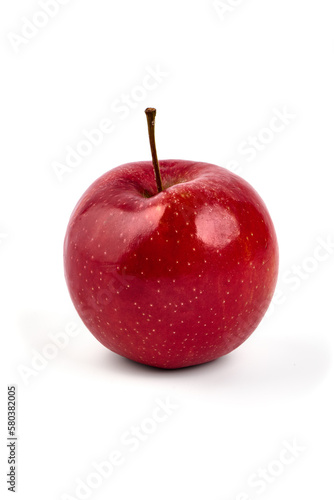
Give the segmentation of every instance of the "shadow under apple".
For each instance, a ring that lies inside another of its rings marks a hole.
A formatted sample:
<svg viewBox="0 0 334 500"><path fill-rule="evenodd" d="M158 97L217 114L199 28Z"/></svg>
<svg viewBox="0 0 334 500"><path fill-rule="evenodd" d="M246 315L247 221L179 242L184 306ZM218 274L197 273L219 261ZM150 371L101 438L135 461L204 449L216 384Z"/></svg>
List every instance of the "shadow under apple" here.
<svg viewBox="0 0 334 500"><path fill-rule="evenodd" d="M216 393L218 397L231 392L237 397L282 398L292 398L300 396L311 391L323 381L330 368L332 357L328 346L323 339L317 340L315 335L304 339L300 336L292 338L286 334L281 337L277 335L267 339L262 338L250 340L231 353L208 363L179 369L169 370L144 365L130 360L107 351L102 354L99 360L99 369L114 376L129 378L134 378L147 384L154 379L159 381L162 385L177 382L178 389L202 395Z"/></svg>

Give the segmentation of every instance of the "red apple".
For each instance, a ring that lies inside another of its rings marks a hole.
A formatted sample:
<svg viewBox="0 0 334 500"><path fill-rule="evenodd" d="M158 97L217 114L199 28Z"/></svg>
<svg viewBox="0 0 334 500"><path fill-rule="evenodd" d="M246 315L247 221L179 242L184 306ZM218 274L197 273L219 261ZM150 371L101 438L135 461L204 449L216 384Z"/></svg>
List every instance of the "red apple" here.
<svg viewBox="0 0 334 500"><path fill-rule="evenodd" d="M162 160L159 165L156 155L153 132L155 111L149 108L147 112L155 176L152 162L146 161L124 164L104 174L89 187L77 204L70 218L64 245L65 277L74 306L87 327L102 344L114 352L141 363L162 368L179 368L208 362L232 351L245 341L258 325L267 309L274 292L278 270L278 247L274 227L266 206L255 190L240 177L221 167L207 163L179 160Z"/></svg>

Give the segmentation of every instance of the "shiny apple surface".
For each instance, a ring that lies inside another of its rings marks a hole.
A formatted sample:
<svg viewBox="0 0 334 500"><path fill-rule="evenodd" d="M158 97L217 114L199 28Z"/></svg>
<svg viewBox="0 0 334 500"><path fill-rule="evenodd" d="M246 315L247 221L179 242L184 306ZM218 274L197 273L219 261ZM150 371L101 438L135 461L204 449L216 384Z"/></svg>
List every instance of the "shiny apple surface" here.
<svg viewBox="0 0 334 500"><path fill-rule="evenodd" d="M223 168L207 163L178 160L161 160L160 165L163 189L158 195L151 161L125 164L111 170L95 181L82 196L71 215L64 243L65 277L74 306L88 329L105 346L116 353L141 363L164 368L178 368L208 362L232 351L245 341L258 325L268 307L274 291L278 270L278 247L274 227L266 206L255 190L245 180Z"/></svg>

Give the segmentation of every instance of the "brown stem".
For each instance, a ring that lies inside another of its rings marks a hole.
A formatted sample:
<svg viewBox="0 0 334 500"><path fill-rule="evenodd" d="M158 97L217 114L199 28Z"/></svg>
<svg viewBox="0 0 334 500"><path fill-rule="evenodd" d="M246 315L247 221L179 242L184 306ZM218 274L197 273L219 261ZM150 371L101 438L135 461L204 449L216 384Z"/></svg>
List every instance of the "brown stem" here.
<svg viewBox="0 0 334 500"><path fill-rule="evenodd" d="M160 170L159 163L157 155L155 140L155 124L156 108L147 108L145 111L147 118L148 129L150 145L151 148L152 160L154 168L158 193L162 191L162 183Z"/></svg>

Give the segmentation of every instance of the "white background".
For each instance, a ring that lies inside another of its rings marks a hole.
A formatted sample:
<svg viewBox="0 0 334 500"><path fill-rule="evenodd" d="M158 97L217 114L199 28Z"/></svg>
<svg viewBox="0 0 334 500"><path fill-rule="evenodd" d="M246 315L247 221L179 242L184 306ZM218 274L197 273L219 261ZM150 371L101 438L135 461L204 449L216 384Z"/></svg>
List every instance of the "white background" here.
<svg viewBox="0 0 334 500"><path fill-rule="evenodd" d="M75 486L95 471L93 462L104 462L115 449L122 453L123 461L87 498L203 499L222 500L325 498L333 496L333 292L334 246L333 203L333 2L304 0L226 0L227 12L214 7L213 0L66 1L52 19L38 14L42 9L36 0L2 0L0 9L1 31L0 155L2 180L0 189L1 327L1 488L7 495L6 404L7 385L18 384L18 478L16 499L76 499ZM280 248L280 275L273 307L251 338L227 357L202 366L176 371L157 370L132 363L106 350L84 327L71 303L63 275L62 246L69 215L82 192L102 173L120 164L150 158L144 109L149 105L157 108L157 141L159 157L206 161L233 168L256 188L266 203L276 227ZM77 166L59 177L54 170L55 162L65 163L66 152L84 139L83 130L93 130L107 117L115 127ZM170 399L175 408L134 451L121 438L135 426L148 425L158 402ZM44 352L52 334L63 332L71 321L81 332L30 376L22 377L22 367L33 369L36 353ZM291 116L280 132L265 132L277 110ZM268 141L263 150L245 154L245 140L258 135ZM25 19L45 24L22 41ZM155 81L146 76L151 69L164 74ZM296 456L283 453L288 444L297 447ZM120 112L118 103L130 95L130 103ZM266 469L267 480L253 484Z"/></svg>

